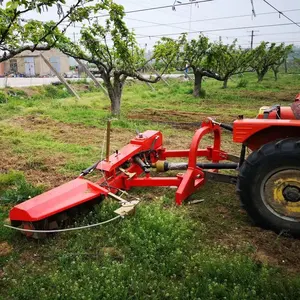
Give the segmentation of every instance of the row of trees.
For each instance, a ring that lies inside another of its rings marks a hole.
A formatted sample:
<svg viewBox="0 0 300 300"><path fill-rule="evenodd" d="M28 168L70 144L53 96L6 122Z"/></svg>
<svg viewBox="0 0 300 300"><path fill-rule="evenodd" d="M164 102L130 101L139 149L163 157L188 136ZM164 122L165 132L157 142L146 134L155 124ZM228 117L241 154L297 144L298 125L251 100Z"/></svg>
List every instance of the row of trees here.
<svg viewBox="0 0 300 300"><path fill-rule="evenodd" d="M1 53L0 62L12 57L25 50L44 50L56 47L69 56L80 59L97 66L108 92L111 103L112 113L118 115L120 112L122 92L125 81L128 77L153 83L158 81L163 73L172 68L183 70L188 66L192 69L195 76L194 85L194 97L200 96L203 77L209 77L223 82L223 87L227 88L227 82L231 76L255 69L260 82L271 67L276 77L280 66L291 50L291 46L269 44L264 42L253 50L249 49L243 49L237 45L236 41L229 45L224 44L220 41L216 43L211 42L208 38L202 35L189 41L185 33L177 39L163 38L155 46L152 59L161 64L161 74L152 79L145 78L139 72L148 63L145 58L144 50L139 48L133 32L128 29L124 21L124 8L110 0L103 0L95 4L87 0L77 0L66 13L61 10L65 0L58 1L48 0L11 0L4 8L0 8L0 49ZM21 16L32 10L40 12L54 5L58 6L59 22L41 22L33 20L23 20ZM89 25L83 25L79 42L75 43L65 35L66 29L75 22L82 22L87 20ZM93 16L104 12L106 17L105 21L101 22Z"/></svg>
<svg viewBox="0 0 300 300"><path fill-rule="evenodd" d="M184 33L180 38L176 40L169 38L163 38L155 45L155 57L159 62L169 60L173 62L168 65L175 67L178 70L183 71L187 66L192 69L194 76L194 96L199 98L203 77L209 77L223 82L223 88L227 88L227 83L231 76L249 71L254 71L257 73L258 81L262 81L267 72L272 68L276 81L278 77L279 68L283 63L292 49L292 45L285 46L283 43L279 45L272 43L262 42L259 46L254 49L243 49L237 45L237 40L230 44L223 44L222 41L216 42L210 42L208 38L200 34L196 39L188 40Z"/></svg>

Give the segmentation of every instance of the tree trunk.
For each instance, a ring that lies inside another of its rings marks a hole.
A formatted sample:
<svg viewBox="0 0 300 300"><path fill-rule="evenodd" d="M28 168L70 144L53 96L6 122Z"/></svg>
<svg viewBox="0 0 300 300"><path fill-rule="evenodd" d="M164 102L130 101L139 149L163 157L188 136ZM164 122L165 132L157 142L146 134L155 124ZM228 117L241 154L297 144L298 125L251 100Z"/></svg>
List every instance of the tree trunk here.
<svg viewBox="0 0 300 300"><path fill-rule="evenodd" d="M226 89L227 87L228 82L229 78L225 78L223 82L223 89Z"/></svg>
<svg viewBox="0 0 300 300"><path fill-rule="evenodd" d="M276 82L278 79L278 71L276 70L272 71L274 72L274 77Z"/></svg>
<svg viewBox="0 0 300 300"><path fill-rule="evenodd" d="M107 83L107 89L108 93L111 103L111 111L112 115L119 116L121 112L121 105L122 87L122 82L117 78L115 78L113 84L110 83L112 82Z"/></svg>
<svg viewBox="0 0 300 300"><path fill-rule="evenodd" d="M200 97L201 88L202 84L202 80L203 76L198 72L196 72L194 73L195 77L194 84L193 96L196 97Z"/></svg>
<svg viewBox="0 0 300 300"><path fill-rule="evenodd" d="M287 60L286 58L284 61L285 73L288 73Z"/></svg>
<svg viewBox="0 0 300 300"><path fill-rule="evenodd" d="M262 70L261 72L257 72L258 76L258 82L261 82L264 78L264 77L266 74L268 70Z"/></svg>
<svg viewBox="0 0 300 300"><path fill-rule="evenodd" d="M111 101L111 111L113 115L118 116L120 115L121 111L121 97L119 96L120 97L116 96L112 96L114 97L110 97Z"/></svg>
<svg viewBox="0 0 300 300"><path fill-rule="evenodd" d="M258 82L262 82L265 75L262 71L260 74L259 72L258 78Z"/></svg>
<svg viewBox="0 0 300 300"><path fill-rule="evenodd" d="M263 79L264 75L261 73L259 73L258 78L258 82L261 82Z"/></svg>

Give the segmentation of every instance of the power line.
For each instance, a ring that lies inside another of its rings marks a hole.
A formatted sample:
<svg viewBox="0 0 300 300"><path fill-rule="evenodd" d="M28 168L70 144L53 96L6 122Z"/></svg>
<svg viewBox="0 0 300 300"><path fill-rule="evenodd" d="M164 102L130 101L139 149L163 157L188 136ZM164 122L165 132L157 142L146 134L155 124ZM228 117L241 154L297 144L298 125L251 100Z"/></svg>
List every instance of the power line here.
<svg viewBox="0 0 300 300"><path fill-rule="evenodd" d="M135 0L137 1L131 0L126 0L128 1L139 5L143 8L147 8L150 7L146 5L146 6L143 4L149 4L153 5L153 0L145 0L141 1ZM184 17L183 18L182 14L181 14L177 11L173 9L171 10L173 11L168 12L169 16L170 14L174 15L174 14L179 17L181 18L188 19ZM163 13L165 15L166 12L165 11L161 12L163 11L157 13Z"/></svg>
<svg viewBox="0 0 300 300"><path fill-rule="evenodd" d="M262 28L268 27L285 26L292 25L295 23L282 23L278 24L268 24L264 25L248 26L238 27L224 28L205 30L201 30L189 32L192 33L202 33L222 31L239 30L243 29ZM169 33L154 35L149 35L146 37L158 37L169 36L180 35L184 32L179 32L181 33ZM139 36L141 37L136 37L139 38L145 38L145 36ZM299 21L298 23L300 23Z"/></svg>
<svg viewBox="0 0 300 300"><path fill-rule="evenodd" d="M275 7L267 1L265 0L263 0L263 1L279 13L279 15L282 15L287 19L293 23L297 26L300 27L300 25L295 22L290 18L282 12L280 11Z"/></svg>
<svg viewBox="0 0 300 300"><path fill-rule="evenodd" d="M123 13L127 14L141 12L152 10L156 10L170 8L176 7L183 6L200 3L211 2L215 0L200 0L198 1L194 1L186 3L181 3L173 5L169 5L153 7L141 9L129 11L126 11ZM102 15L90 17L90 19L94 18L103 17L109 16L109 14L106 14Z"/></svg>
<svg viewBox="0 0 300 300"><path fill-rule="evenodd" d="M300 39L299 41L274 41L268 43L300 43ZM249 46L249 42L248 44L240 44L240 46L247 46L245 45ZM256 42L253 44L257 45L261 43L262 42Z"/></svg>
<svg viewBox="0 0 300 300"><path fill-rule="evenodd" d="M170 25L172 24L167 24L154 22L150 21L141 20L133 18L130 18L126 17L126 19L136 21L142 22L155 25L158 26L164 26L168 27L182 29L187 30L189 29L181 27ZM142 28L140 27L132 27L134 28L130 28L133 29ZM149 26L141 26L144 27L152 27L151 25ZM188 23L187 21L186 23Z"/></svg>
<svg viewBox="0 0 300 300"><path fill-rule="evenodd" d="M275 35L279 35L294 34L299 34L300 32L298 31L299 32L292 31L294 32L287 32L281 33L275 32L277 33L270 33L256 34L256 36L260 36Z"/></svg>
<svg viewBox="0 0 300 300"><path fill-rule="evenodd" d="M140 26L130 28L132 29L139 29L143 28L156 27L163 26L176 28L178 26L171 26L173 25L186 24L190 22L188 21L168 23L161 23L143 20L138 19L124 16L126 17L123 18L130 20L139 22L146 23L154 25L155 26ZM214 18L200 19L191 21L191 23L202 22L212 21L230 19L237 18L250 17L253 15L249 14L244 14L246 15L240 15L226 16ZM262 13L258 13L256 14L257 16L262 15L266 15L277 14L277 12L266 12ZM300 11L300 9L291 9L287 10L282 11L284 12L291 12ZM77 28L82 28L82 26L75 26L71 26ZM184 28L179 28L182 29Z"/></svg>
<svg viewBox="0 0 300 300"><path fill-rule="evenodd" d="M268 43L296 43L300 42L300 41L271 41ZM258 44L260 43L256 43L254 44Z"/></svg>
<svg viewBox="0 0 300 300"><path fill-rule="evenodd" d="M250 17L253 15L247 14L243 15L241 15L227 16L214 18L200 19L192 21L191 22L191 23L200 22L212 21L219 20L230 19L237 18ZM167 23L157 23L156 27L157 26L172 25L185 24L190 22L188 21L183 21L185 22ZM125 16L126 19L147 23L153 23L153 22L142 20L137 19L129 18ZM267 12L263 13L259 13L255 15L259 16L257 15L263 15L278 14L275 12ZM289 12L300 11L300 9L292 9L288 10L283 11L285 12ZM151 27L149 26L137 26L139 27L134 27L134 29L145 28Z"/></svg>
<svg viewBox="0 0 300 300"><path fill-rule="evenodd" d="M143 22L151 24L158 26L164 26L168 27L181 29L185 30L189 30L187 28L183 28L183 27L176 26L169 24L159 23L150 21L146 21L133 18L130 18L126 17L126 19L130 20ZM136 29L141 27L131 27L133 28L129 28L132 29ZM145 27L151 27L151 25L149 26L142 26ZM148 37L148 35L143 35L146 37ZM138 34L141 35L143 34ZM187 21L186 23L188 23Z"/></svg>
<svg viewBox="0 0 300 300"><path fill-rule="evenodd" d="M298 30L297 32L293 31L291 32L283 32L279 33L281 32L271 33L264 33L254 35L256 36L261 36L276 35L280 35L295 34L300 34L300 33ZM228 38L235 38L244 37L248 37L251 35L235 35L233 36L225 36Z"/></svg>
<svg viewBox="0 0 300 300"><path fill-rule="evenodd" d="M161 9L169 7L180 6L186 5L195 4L203 2L209 2L214 0L204 0L198 1L192 0L191 2L187 3L183 3L177 4L170 6L164 6L148 8L137 10L125 12L126 14L136 12L150 10L157 9ZM126 19L135 21L147 23L160 26L164 26L181 29L186 30L187 30L186 28L165 24L154 22L142 20L126 17L125 17ZM89 19L103 17L109 15L103 15L102 13L102 15L89 18ZM78 26L74 25L73 27L78 28L82 28L82 26ZM132 29L136 29L135 26L134 28L130 28ZM147 37L149 36L145 35L143 36ZM145 27L149 27L151 26L147 26ZM186 22L189 23L190 21Z"/></svg>

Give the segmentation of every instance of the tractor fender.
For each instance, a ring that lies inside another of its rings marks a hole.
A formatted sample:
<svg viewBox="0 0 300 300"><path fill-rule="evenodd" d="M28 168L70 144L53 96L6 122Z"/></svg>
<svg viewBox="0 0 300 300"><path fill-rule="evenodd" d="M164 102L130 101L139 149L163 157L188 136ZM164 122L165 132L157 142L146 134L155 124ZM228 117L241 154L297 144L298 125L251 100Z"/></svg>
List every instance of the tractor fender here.
<svg viewBox="0 0 300 300"><path fill-rule="evenodd" d="M256 132L249 136L248 137L244 142L245 145L253 151L258 149L265 144L269 143L270 142L287 138L292 137L299 137L300 139L300 123L299 126L278 126L274 125L260 130Z"/></svg>

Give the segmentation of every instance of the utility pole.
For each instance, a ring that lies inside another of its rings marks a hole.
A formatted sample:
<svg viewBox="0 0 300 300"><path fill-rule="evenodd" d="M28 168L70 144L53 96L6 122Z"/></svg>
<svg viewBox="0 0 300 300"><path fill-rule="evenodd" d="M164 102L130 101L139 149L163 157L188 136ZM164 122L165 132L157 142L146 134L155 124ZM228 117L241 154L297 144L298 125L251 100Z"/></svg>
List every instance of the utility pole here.
<svg viewBox="0 0 300 300"><path fill-rule="evenodd" d="M252 30L251 33L251 51L253 48L253 42L254 34L254 30Z"/></svg>
<svg viewBox="0 0 300 300"><path fill-rule="evenodd" d="M251 33L251 49L253 49L254 37L254 35L255 37L254 32L259 32L256 30L252 30Z"/></svg>

